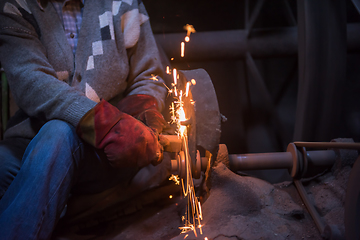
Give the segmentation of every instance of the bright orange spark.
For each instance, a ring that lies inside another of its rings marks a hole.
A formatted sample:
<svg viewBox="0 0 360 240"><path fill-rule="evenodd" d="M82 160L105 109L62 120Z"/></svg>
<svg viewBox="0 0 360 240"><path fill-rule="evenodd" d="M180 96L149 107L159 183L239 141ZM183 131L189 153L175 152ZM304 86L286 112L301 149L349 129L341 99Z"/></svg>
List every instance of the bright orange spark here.
<svg viewBox="0 0 360 240"><path fill-rule="evenodd" d="M185 93L186 97L188 97L190 85L190 82L187 82L186 87L186 95Z"/></svg>
<svg viewBox="0 0 360 240"><path fill-rule="evenodd" d="M181 57L184 57L185 46L185 42L181 42Z"/></svg>
<svg viewBox="0 0 360 240"><path fill-rule="evenodd" d="M176 175L170 175L172 176L168 179L174 181L176 185L179 185L180 184L179 177Z"/></svg>
<svg viewBox="0 0 360 240"><path fill-rule="evenodd" d="M149 79L156 81L158 81L158 77L157 79L158 76L153 74L151 74L151 78Z"/></svg>
<svg viewBox="0 0 360 240"><path fill-rule="evenodd" d="M185 40L187 43L190 39L190 35L191 33L195 33L196 31L194 27L192 26L194 25L187 24L184 26L184 30L188 31L187 32L188 41L187 42L185 38Z"/></svg>
<svg viewBox="0 0 360 240"><path fill-rule="evenodd" d="M175 67L173 70L173 75L174 85L178 84L177 83L177 70Z"/></svg>
<svg viewBox="0 0 360 240"><path fill-rule="evenodd" d="M187 209L184 216L182 216L182 221L184 222L184 226L179 228L183 234L193 230L195 236L197 236L197 228L202 236L202 227L201 223L202 217L202 212L200 203L195 194L195 192L191 168L191 160L188 145L188 135L187 137L188 126L181 123L187 120L184 105L184 97L189 97L190 86L196 84L195 78L190 80L192 81L187 82L184 91L178 88L178 83L179 75L177 70L175 67L172 71L173 78L172 89L168 89L169 93L174 95L175 101L171 103L170 112L171 110L171 123L176 124L177 128L177 134L181 139L183 148L180 155L185 162L185 176L180 178L173 174L168 180L173 180L177 184L181 184L183 194L188 200ZM192 27L188 29L188 35L196 30L191 25L188 25ZM181 56L184 57L184 49L185 43L182 42ZM191 104L195 103L192 99L186 99ZM165 70L169 74L171 71L169 67ZM172 198L171 194L168 198ZM188 237L187 233L185 237Z"/></svg>

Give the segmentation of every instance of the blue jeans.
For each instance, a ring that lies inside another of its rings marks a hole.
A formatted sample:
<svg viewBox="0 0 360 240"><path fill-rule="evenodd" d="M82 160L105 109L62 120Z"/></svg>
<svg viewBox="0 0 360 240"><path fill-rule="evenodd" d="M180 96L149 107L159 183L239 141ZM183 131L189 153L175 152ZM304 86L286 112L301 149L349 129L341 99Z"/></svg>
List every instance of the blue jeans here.
<svg viewBox="0 0 360 240"><path fill-rule="evenodd" d="M0 202L0 239L49 239L71 192L84 194L101 192L120 183L126 185L136 173L138 169L114 169L108 163L103 153L86 144L78 138L74 127L65 122L57 120L47 122L32 140L18 140L16 145L9 146L6 141L0 144L0 193L6 191Z"/></svg>

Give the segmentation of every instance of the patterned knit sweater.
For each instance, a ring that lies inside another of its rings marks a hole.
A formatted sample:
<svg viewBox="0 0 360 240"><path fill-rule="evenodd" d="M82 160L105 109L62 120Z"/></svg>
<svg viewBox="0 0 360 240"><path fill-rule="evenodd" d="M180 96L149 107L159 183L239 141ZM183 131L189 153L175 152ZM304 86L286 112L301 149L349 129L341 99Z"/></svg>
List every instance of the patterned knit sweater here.
<svg viewBox="0 0 360 240"><path fill-rule="evenodd" d="M53 119L65 120L75 127L83 115L97 104L102 99L115 103L125 96L133 94L147 94L155 97L162 109L166 92L162 78L163 68L150 25L148 16L141 0L124 0L120 1L106 0L86 0L83 12L83 18L75 57L67 41L61 21L52 4L44 0L1 0L0 7L0 61L8 78L11 90L15 100L20 109L10 121L5 137L21 137L32 138L44 123ZM157 76L158 81L153 80L153 76Z"/></svg>

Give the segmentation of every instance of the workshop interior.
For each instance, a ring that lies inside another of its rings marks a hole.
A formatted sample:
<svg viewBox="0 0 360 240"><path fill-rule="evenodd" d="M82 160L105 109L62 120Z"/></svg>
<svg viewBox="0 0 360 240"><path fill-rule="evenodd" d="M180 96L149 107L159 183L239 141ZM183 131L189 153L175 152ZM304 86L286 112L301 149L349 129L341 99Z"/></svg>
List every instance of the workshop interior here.
<svg viewBox="0 0 360 240"><path fill-rule="evenodd" d="M133 187L132 196L121 197L121 186L97 195L74 197L68 205L68 211L52 239L217 239L360 239L360 156L360 0L283 0L189 1L143 0L163 62L166 81L169 92L163 114L170 123L175 104L179 102L174 86L190 93L181 99L186 116L179 124L186 126L187 136L167 135L170 145L165 150L170 163L171 176L176 178L144 190ZM6 73L1 72L1 134L5 129L7 120L16 110L6 80ZM175 68L179 75L174 85L173 73ZM185 196L184 184L193 190ZM184 43L185 36L191 37L189 41ZM148 178L144 169L144 182ZM188 25L193 27L189 33Z"/></svg>

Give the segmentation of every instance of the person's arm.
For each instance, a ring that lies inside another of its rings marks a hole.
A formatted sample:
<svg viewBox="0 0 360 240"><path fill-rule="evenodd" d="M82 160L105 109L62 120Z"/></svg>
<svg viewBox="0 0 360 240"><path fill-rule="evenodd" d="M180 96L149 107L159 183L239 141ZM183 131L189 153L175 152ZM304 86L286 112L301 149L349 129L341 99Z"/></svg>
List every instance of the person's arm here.
<svg viewBox="0 0 360 240"><path fill-rule="evenodd" d="M162 65L158 49L153 35L148 16L143 3L139 3L139 9L138 18L134 17L135 13L125 13L121 19L126 21L124 33L125 42L129 42L132 46L127 49L130 67L128 81L128 87L125 94L128 95L139 95L138 94L151 96L155 98L157 102L157 107L160 112L164 107L164 103L167 90L164 85L163 76L166 67ZM139 31L140 31L138 41L131 43L131 41L126 40L131 37L127 35L133 36L136 35L135 31L137 31L136 24L140 24ZM128 31L126 26L131 29L129 34ZM138 23L131 23L136 21L137 18ZM155 76L157 80L153 80Z"/></svg>
<svg viewBox="0 0 360 240"><path fill-rule="evenodd" d="M97 103L89 99L82 93L78 91L64 82L57 79L56 71L47 59L46 51L40 40L36 22L32 15L24 9L15 9L3 0L0 7L0 60L8 79L11 90L17 105L30 116L38 118L44 121L48 121L52 119L58 119L66 121L76 126L83 115L95 106Z"/></svg>

